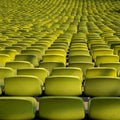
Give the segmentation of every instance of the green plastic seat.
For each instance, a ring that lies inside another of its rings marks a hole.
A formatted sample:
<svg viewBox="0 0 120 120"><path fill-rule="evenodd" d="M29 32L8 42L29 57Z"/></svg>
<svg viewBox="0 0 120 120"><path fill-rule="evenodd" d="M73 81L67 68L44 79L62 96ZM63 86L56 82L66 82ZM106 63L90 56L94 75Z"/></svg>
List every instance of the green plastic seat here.
<svg viewBox="0 0 120 120"><path fill-rule="evenodd" d="M17 75L32 75L38 77L40 80L41 81L44 83L45 82L45 78L49 75L49 72L44 68L30 68L26 69L18 69L17 71Z"/></svg>
<svg viewBox="0 0 120 120"><path fill-rule="evenodd" d="M120 45L119 44L115 46L114 49L114 54L118 55L118 53L120 49Z"/></svg>
<svg viewBox="0 0 120 120"><path fill-rule="evenodd" d="M89 78L97 76L110 76L117 77L117 70L113 67L96 67L92 68L88 68L86 71L86 78Z"/></svg>
<svg viewBox="0 0 120 120"><path fill-rule="evenodd" d="M69 63L74 62L92 62L92 56L84 54L82 55L75 55L69 56Z"/></svg>
<svg viewBox="0 0 120 120"><path fill-rule="evenodd" d="M60 97L58 96L52 96L48 97L41 97L39 101L39 117L42 119L49 119L54 120L52 119L59 120L64 120L62 119L66 120L70 119L75 120L80 119L84 119L85 115L85 110L83 100L79 97L69 97L63 96L65 97L61 96Z"/></svg>
<svg viewBox="0 0 120 120"><path fill-rule="evenodd" d="M21 54L26 55L35 55L37 57L38 61L42 60L42 54L40 50L36 49L24 49L26 50L22 50L21 53Z"/></svg>
<svg viewBox="0 0 120 120"><path fill-rule="evenodd" d="M30 46L32 46L36 47L34 46L44 47L45 50L49 49L47 48L50 46L45 43L35 43ZM29 46L28 45L28 47L29 47Z"/></svg>
<svg viewBox="0 0 120 120"><path fill-rule="evenodd" d="M4 78L8 77L12 77L12 76L16 75L15 72L12 68L8 67L0 67L0 86L4 86Z"/></svg>
<svg viewBox="0 0 120 120"><path fill-rule="evenodd" d="M43 62L60 62L64 63L65 66L66 64L66 57L63 55L57 54L53 55L49 54L47 56L47 54L43 56Z"/></svg>
<svg viewBox="0 0 120 120"><path fill-rule="evenodd" d="M36 99L32 97L0 97L0 119L5 120L9 120L13 119L11 120L15 119L16 120L31 119L35 118L35 115L37 103Z"/></svg>
<svg viewBox="0 0 120 120"><path fill-rule="evenodd" d="M64 55L66 58L66 54L65 50L61 49L49 49L45 51L45 54L48 55L48 54L52 55L57 54Z"/></svg>
<svg viewBox="0 0 120 120"><path fill-rule="evenodd" d="M14 46L19 46L25 49L26 47L31 46L27 43L18 43L11 45Z"/></svg>
<svg viewBox="0 0 120 120"><path fill-rule="evenodd" d="M109 63L114 62L112 63L119 62L119 56L117 55L100 55L102 56L97 56L96 59L95 63L97 67L98 66L103 63Z"/></svg>
<svg viewBox="0 0 120 120"><path fill-rule="evenodd" d="M120 76L120 62L117 62L113 63L102 63L101 62L100 67L112 67L116 69L117 71L117 76Z"/></svg>
<svg viewBox="0 0 120 120"><path fill-rule="evenodd" d="M94 63L92 62L72 62L68 64L68 67L77 67L81 69L82 69L83 73L83 77L86 77L86 70L89 68L93 68L94 67Z"/></svg>
<svg viewBox="0 0 120 120"><path fill-rule="evenodd" d="M107 48L103 49L97 49L92 51L92 55L94 60L96 61L96 57L98 56L105 55L113 55L113 50L111 49L107 49L109 48L105 49Z"/></svg>
<svg viewBox="0 0 120 120"><path fill-rule="evenodd" d="M34 68L33 64L29 63L31 62L25 61L10 61L12 62L7 62L5 65L5 67L9 67L15 69L13 70L21 69L30 68Z"/></svg>
<svg viewBox="0 0 120 120"><path fill-rule="evenodd" d="M70 50L69 52L69 56L78 55L90 55L88 50Z"/></svg>
<svg viewBox="0 0 120 120"><path fill-rule="evenodd" d="M42 81L40 81L37 77L28 75L18 75L20 76L9 77L5 78L4 81L4 89L5 95L14 96L37 96L42 94Z"/></svg>
<svg viewBox="0 0 120 120"><path fill-rule="evenodd" d="M15 56L15 61L25 61L29 62L35 66L39 66L39 60L38 60L36 55L28 54L20 54Z"/></svg>
<svg viewBox="0 0 120 120"><path fill-rule="evenodd" d="M51 73L50 75L53 76L60 75L60 76L64 75L62 76L66 75L71 76L75 76L79 77L81 81L83 81L83 77L82 79L83 75L82 70L80 68L76 67L56 67L58 68L54 68Z"/></svg>
<svg viewBox="0 0 120 120"><path fill-rule="evenodd" d="M64 95L69 96L78 96L82 94L82 82L79 78L79 77L74 76L70 76L66 75L62 76L58 75L60 76L48 76L50 77L46 78L45 83L45 94L48 95L58 95L63 96L61 95L66 96Z"/></svg>
<svg viewBox="0 0 120 120"><path fill-rule="evenodd" d="M120 96L120 89L119 87L120 83L120 79L119 77L105 76L100 76L98 77L88 78L85 80L84 89L84 94L88 96L95 96L100 97L105 96L107 97L110 96L108 97L113 96L111 97L116 96L114 97Z"/></svg>
<svg viewBox="0 0 120 120"><path fill-rule="evenodd" d="M70 49L74 47L78 47L87 48L87 44L85 43L81 43L77 42L79 43L74 43L73 41L73 44L71 40L71 42Z"/></svg>
<svg viewBox="0 0 120 120"><path fill-rule="evenodd" d="M15 50L19 53L22 52L20 51L24 49L24 48L20 46L9 46L4 49L8 50L6 49L10 50L13 49L11 50Z"/></svg>
<svg viewBox="0 0 120 120"><path fill-rule="evenodd" d="M11 60L15 60L14 59L17 54L19 54L16 50L12 49L3 49L5 50L0 50L0 54L4 54L9 55Z"/></svg>
<svg viewBox="0 0 120 120"><path fill-rule="evenodd" d="M48 70L49 72L50 74L54 68L59 67L65 67L64 63L62 62L41 62L39 65L40 68L44 68Z"/></svg>
<svg viewBox="0 0 120 120"><path fill-rule="evenodd" d="M11 61L11 57L9 55L5 54L0 54L0 66L3 66L4 67L6 63Z"/></svg>
<svg viewBox="0 0 120 120"><path fill-rule="evenodd" d="M94 98L93 98L89 100L88 109L88 115L90 119L99 120L97 119L102 120L119 120L120 118L120 98L118 97L96 97Z"/></svg>
<svg viewBox="0 0 120 120"><path fill-rule="evenodd" d="M30 49L31 50L32 49L36 49L40 50L42 55L46 54L45 53L45 49L44 46L32 46L25 48L29 50Z"/></svg>

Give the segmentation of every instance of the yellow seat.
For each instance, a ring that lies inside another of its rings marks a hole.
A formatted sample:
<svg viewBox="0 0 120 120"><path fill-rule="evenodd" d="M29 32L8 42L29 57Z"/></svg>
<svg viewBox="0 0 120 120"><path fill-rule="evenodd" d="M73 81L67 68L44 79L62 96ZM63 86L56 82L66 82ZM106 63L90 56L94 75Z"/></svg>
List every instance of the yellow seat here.
<svg viewBox="0 0 120 120"><path fill-rule="evenodd" d="M35 98L31 97L12 97L8 96L10 97L0 97L0 119L6 120L11 119L17 120L19 119L23 120L21 119L33 119L35 118L36 108L37 106L37 102Z"/></svg>
<svg viewBox="0 0 120 120"><path fill-rule="evenodd" d="M88 68L86 71L86 78L89 78L97 76L112 76L117 77L117 72L116 68L112 67L95 67L93 68Z"/></svg>
<svg viewBox="0 0 120 120"><path fill-rule="evenodd" d="M8 67L0 67L0 86L4 87L4 78L8 77L12 77L12 76L16 75L14 70L12 68Z"/></svg>
<svg viewBox="0 0 120 120"><path fill-rule="evenodd" d="M53 55L49 55L49 53L47 56L47 54L43 56L43 62L60 62L64 63L65 66L66 64L66 56L58 54Z"/></svg>
<svg viewBox="0 0 120 120"><path fill-rule="evenodd" d="M92 62L92 57L93 56L84 54L82 55L75 55L69 56L69 63L74 62Z"/></svg>
<svg viewBox="0 0 120 120"><path fill-rule="evenodd" d="M10 61L12 62L7 62L5 65L5 67L9 67L15 69L13 70L21 69L30 68L34 68L33 64L29 63L31 62L23 61Z"/></svg>
<svg viewBox="0 0 120 120"><path fill-rule="evenodd" d="M46 95L57 96L55 95L62 96L78 96L82 94L82 82L79 77L66 75L62 76L58 75L56 76L50 76L46 78L45 83L45 93Z"/></svg>
<svg viewBox="0 0 120 120"><path fill-rule="evenodd" d="M41 62L39 65L40 68L44 68L48 70L49 72L50 74L54 68L59 67L65 67L64 63L62 62Z"/></svg>
<svg viewBox="0 0 120 120"><path fill-rule="evenodd" d="M103 119L110 120L116 120L120 119L120 98L118 97L98 97L90 99L88 106L88 113L89 119L94 119L105 120Z"/></svg>
<svg viewBox="0 0 120 120"><path fill-rule="evenodd" d="M57 96L51 96L49 97L41 97L39 101L40 105L39 103L39 118L44 119L62 119L66 120L71 119L84 119L85 115L84 106L83 100L79 97L73 97L59 96L61 97Z"/></svg>
<svg viewBox="0 0 120 120"><path fill-rule="evenodd" d="M62 76L62 75L65 76L63 75L74 76L79 77L81 81L83 81L83 77L82 79L83 75L82 70L80 68L76 67L56 67L58 68L54 68L51 73L50 75L53 76L57 76L55 75L59 76L57 75Z"/></svg>
<svg viewBox="0 0 120 120"><path fill-rule="evenodd" d="M4 89L5 95L14 96L37 96L42 94L42 81L40 81L37 77L28 75L20 75L18 76L8 77L4 79Z"/></svg>
<svg viewBox="0 0 120 120"><path fill-rule="evenodd" d="M3 49L5 50L0 50L0 54L5 54L10 56L11 60L15 60L14 59L17 54L19 54L16 50L12 49Z"/></svg>
<svg viewBox="0 0 120 120"><path fill-rule="evenodd" d="M42 60L42 52L40 50L36 49L25 49L27 50L23 50L22 49L21 54L26 55L35 55L37 57L38 61Z"/></svg>
<svg viewBox="0 0 120 120"><path fill-rule="evenodd" d="M120 96L120 90L119 86L120 82L120 78L119 77L109 76L94 76L96 77L92 76L94 77L85 79L84 89L84 93L85 95L94 97L94 96L98 97L102 97L104 96L108 97L112 96L110 97L116 96L114 97Z"/></svg>
<svg viewBox="0 0 120 120"><path fill-rule="evenodd" d="M96 59L95 63L97 67L98 66L103 63L109 63L114 62L112 63L119 62L119 56L117 55L100 55L102 56L97 56Z"/></svg>
<svg viewBox="0 0 120 120"><path fill-rule="evenodd" d="M15 61L25 61L29 62L35 66L39 66L39 60L38 60L36 55L26 54L20 54L15 56Z"/></svg>
<svg viewBox="0 0 120 120"><path fill-rule="evenodd" d="M5 54L0 54L0 66L5 66L6 63L11 61L11 57L9 55Z"/></svg>
<svg viewBox="0 0 120 120"><path fill-rule="evenodd" d="M44 83L45 82L45 78L49 75L49 72L44 68L30 68L26 69L18 69L17 71L17 75L32 75L38 77L40 80L41 81Z"/></svg>

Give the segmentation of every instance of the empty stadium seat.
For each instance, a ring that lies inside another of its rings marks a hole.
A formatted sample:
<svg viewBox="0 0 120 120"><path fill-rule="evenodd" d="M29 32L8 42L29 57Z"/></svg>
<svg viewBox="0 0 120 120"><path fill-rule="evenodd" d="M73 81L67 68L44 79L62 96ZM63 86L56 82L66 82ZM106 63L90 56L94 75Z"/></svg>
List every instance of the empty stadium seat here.
<svg viewBox="0 0 120 120"><path fill-rule="evenodd" d="M110 119L108 120L115 119L120 119L120 98L118 97L96 97L94 98L93 98L89 100L88 111L89 111L88 114L90 119L98 119L103 120L107 119L105 120Z"/></svg>
<svg viewBox="0 0 120 120"><path fill-rule="evenodd" d="M69 56L78 55L90 55L88 50L70 50L69 52Z"/></svg>
<svg viewBox="0 0 120 120"><path fill-rule="evenodd" d="M13 70L21 69L30 68L34 68L33 64L29 63L31 62L25 61L10 61L12 62L7 62L5 65L5 67L9 67L15 69Z"/></svg>
<svg viewBox="0 0 120 120"><path fill-rule="evenodd" d="M24 76L26 75L18 75L20 76L9 77L5 78L4 81L4 89L5 95L14 96L37 96L42 94L42 81L40 81L37 77L28 75Z"/></svg>
<svg viewBox="0 0 120 120"><path fill-rule="evenodd" d="M15 72L12 68L8 67L0 67L0 86L4 87L4 78L9 77L11 77L17 74Z"/></svg>
<svg viewBox="0 0 120 120"><path fill-rule="evenodd" d="M56 67L58 68L54 68L51 73L50 75L53 76L60 75L60 76L64 75L62 76L66 75L75 76L79 77L81 81L83 81L83 77L82 79L83 75L82 70L80 68L76 67Z"/></svg>
<svg viewBox="0 0 120 120"><path fill-rule="evenodd" d="M75 55L69 56L69 63L74 62L92 62L92 56L84 54L82 55Z"/></svg>
<svg viewBox="0 0 120 120"><path fill-rule="evenodd" d="M100 55L102 56L97 56L96 59L96 63L95 61L96 66L98 66L103 63L109 63L114 62L112 63L119 62L119 56L117 55Z"/></svg>
<svg viewBox="0 0 120 120"><path fill-rule="evenodd" d="M47 54L43 56L43 62L60 62L64 63L65 66L66 64L66 57L63 55L57 54L53 55L49 55L49 53L47 56Z"/></svg>
<svg viewBox="0 0 120 120"><path fill-rule="evenodd" d="M85 115L85 111L84 104L82 98L76 97L68 97L64 96L66 97L60 96L61 97L57 96L52 96L48 97L41 97L39 101L40 105L39 103L39 117L42 119L62 119L66 120L71 119L84 119Z"/></svg>
<svg viewBox="0 0 120 120"><path fill-rule="evenodd" d="M0 97L0 119L6 120L11 119L17 119L15 120L22 119L31 119L35 118L35 115L37 103L36 99L32 97Z"/></svg>
<svg viewBox="0 0 120 120"><path fill-rule="evenodd" d="M61 49L49 49L45 51L46 56L48 54L54 55L55 54L57 54L64 55L66 58L66 54L65 50Z"/></svg>
<svg viewBox="0 0 120 120"><path fill-rule="evenodd" d="M112 67L116 69L117 71L117 76L120 76L120 62L117 62L113 63L102 63L101 62L100 67Z"/></svg>
<svg viewBox="0 0 120 120"><path fill-rule="evenodd" d="M113 96L117 97L115 96L120 96L120 91L119 87L120 81L119 77L105 76L101 76L97 77L88 78L85 80L84 89L84 94L88 96L98 96L100 97L105 96L107 97L110 96L108 97Z"/></svg>
<svg viewBox="0 0 120 120"><path fill-rule="evenodd" d="M14 60L15 56L15 55L19 54L16 50L12 49L3 49L5 50L0 50L0 54L4 54L9 55L11 60Z"/></svg>
<svg viewBox="0 0 120 120"><path fill-rule="evenodd" d="M36 49L40 50L42 55L46 54L45 53L45 49L44 46L32 46L25 48L29 50L30 49L31 50L32 49Z"/></svg>
<svg viewBox="0 0 120 120"><path fill-rule="evenodd" d="M95 67L93 68L88 68L86 71L86 78L89 78L97 76L112 76L117 77L117 72L116 68L112 67Z"/></svg>
<svg viewBox="0 0 120 120"><path fill-rule="evenodd" d="M94 67L94 63L92 62L72 62L68 64L68 67L77 67L81 69L82 69L83 73L83 77L87 76L86 75L86 70L89 68L93 68Z"/></svg>
<svg viewBox="0 0 120 120"><path fill-rule="evenodd" d="M63 96L61 95L68 96L78 96L82 94L82 82L79 78L79 77L74 76L70 76L66 75L62 76L58 75L60 76L48 76L50 77L46 78L45 83L45 94L48 95L58 95Z"/></svg>
<svg viewBox="0 0 120 120"><path fill-rule="evenodd" d="M0 54L0 66L3 66L4 67L6 63L11 61L11 57L9 55L5 54Z"/></svg>
<svg viewBox="0 0 120 120"><path fill-rule="evenodd" d="M9 49L12 50L10 49L15 50L20 53L22 49L23 51L24 48L20 46L7 46L9 47L5 47L5 49Z"/></svg>
<svg viewBox="0 0 120 120"><path fill-rule="evenodd" d="M49 75L49 72L44 68L30 68L26 69L18 69L17 71L17 75L32 75L38 77L40 80L41 81L44 83L45 82L45 78Z"/></svg>
<svg viewBox="0 0 120 120"><path fill-rule="evenodd" d="M54 68L59 67L65 67L64 63L62 62L40 62L39 67L41 68L45 68L46 69L51 73Z"/></svg>
<svg viewBox="0 0 120 120"><path fill-rule="evenodd" d="M113 55L113 50L111 49L95 49L97 50L92 50L92 55L94 60L96 61L96 57L98 56L105 55Z"/></svg>
<svg viewBox="0 0 120 120"><path fill-rule="evenodd" d="M35 55L37 57L38 61L42 60L42 54L40 50L36 49L25 49L27 50L23 50L22 49L21 54L30 55Z"/></svg>
<svg viewBox="0 0 120 120"><path fill-rule="evenodd" d="M35 66L39 66L39 60L38 60L36 55L28 54L20 54L15 56L15 61L25 61L29 62Z"/></svg>

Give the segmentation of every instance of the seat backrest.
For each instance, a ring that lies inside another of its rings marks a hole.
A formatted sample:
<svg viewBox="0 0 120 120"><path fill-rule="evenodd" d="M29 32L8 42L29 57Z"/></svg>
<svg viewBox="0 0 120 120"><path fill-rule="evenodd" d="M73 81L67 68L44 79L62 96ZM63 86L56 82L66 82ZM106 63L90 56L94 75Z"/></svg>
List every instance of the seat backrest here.
<svg viewBox="0 0 120 120"><path fill-rule="evenodd" d="M27 69L18 69L17 71L17 75L32 75L38 77L44 84L45 81L45 79L49 74L48 70L44 69L46 68L29 68Z"/></svg>
<svg viewBox="0 0 120 120"><path fill-rule="evenodd" d="M50 77L46 78L45 83L45 94L48 95L56 95L60 96L58 95L63 96L61 95L66 96L64 95L69 96L78 96L82 94L82 81L78 78L80 77L72 76L65 75L63 76L48 76Z"/></svg>
<svg viewBox="0 0 120 120"><path fill-rule="evenodd" d="M84 54L85 55L75 55L69 56L69 63L74 62L92 62L92 56Z"/></svg>
<svg viewBox="0 0 120 120"><path fill-rule="evenodd" d="M8 77L4 79L4 89L5 95L14 96L37 96L42 94L42 81L40 81L37 77L28 75L24 76L26 75L19 75L21 76Z"/></svg>
<svg viewBox="0 0 120 120"><path fill-rule="evenodd" d="M48 70L49 72L50 74L54 68L59 67L65 67L64 63L62 62L41 62L39 65L40 68L44 68Z"/></svg>
<svg viewBox="0 0 120 120"><path fill-rule="evenodd" d="M115 77L116 76L117 78L117 70L113 67L96 67L92 68L88 68L86 71L86 78L88 78L98 76L114 76Z"/></svg>
<svg viewBox="0 0 120 120"><path fill-rule="evenodd" d="M101 120L105 119L114 120L120 119L120 98L118 97L95 97L97 98L93 98L89 100L88 109L88 113L89 119L94 119L98 120L97 119ZM116 114L117 112L117 116Z"/></svg>
<svg viewBox="0 0 120 120"><path fill-rule="evenodd" d="M102 63L109 63L114 62L112 63L117 62L119 62L119 56L117 55L100 55L102 56L97 56L96 59L96 63L95 61L96 66L98 66Z"/></svg>
<svg viewBox="0 0 120 120"><path fill-rule="evenodd" d="M66 64L66 57L64 55L56 54L54 55L44 55L43 58L43 62L63 62L65 66Z"/></svg>
<svg viewBox="0 0 120 120"><path fill-rule="evenodd" d="M21 69L30 68L34 68L33 64L29 63L31 62L25 61L10 61L12 62L7 62L5 65L5 67L9 67L15 69L13 70Z"/></svg>
<svg viewBox="0 0 120 120"><path fill-rule="evenodd" d="M79 77L81 81L83 81L83 77L82 79L83 75L82 70L80 68L74 67L56 67L58 68L54 68L50 75L52 76L61 75L59 76L64 75L75 76Z"/></svg>
<svg viewBox="0 0 120 120"><path fill-rule="evenodd" d="M86 75L86 70L89 68L93 68L94 67L94 63L92 62L72 62L68 64L68 67L77 67L81 69L82 69L83 73L83 77L87 76Z"/></svg>
<svg viewBox="0 0 120 120"><path fill-rule="evenodd" d="M95 49L97 50L93 50L92 53L93 58L95 61L97 56L106 55L113 55L113 50L111 49Z"/></svg>
<svg viewBox="0 0 120 120"><path fill-rule="evenodd" d="M88 96L93 96L100 97L104 96L108 97L113 96L120 96L120 86L119 88L120 82L120 78L118 77L104 76L101 76L97 77L89 78L85 79L84 90L84 94Z"/></svg>
<svg viewBox="0 0 120 120"><path fill-rule="evenodd" d="M39 118L44 119L62 119L66 120L71 119L84 119L85 115L85 111L84 104L82 98L78 97L67 97L59 96L61 97L57 96L53 96L49 97L41 97L39 101Z"/></svg>
<svg viewBox="0 0 120 120"><path fill-rule="evenodd" d="M29 54L20 54L15 56L15 61L27 61L31 63L35 66L38 66L39 64L39 59L38 61L37 56Z"/></svg>
<svg viewBox="0 0 120 120"><path fill-rule="evenodd" d="M6 63L11 61L11 57L9 55L5 54L0 54L0 66L5 66Z"/></svg>
<svg viewBox="0 0 120 120"><path fill-rule="evenodd" d="M40 50L36 49L24 49L26 50L22 50L21 53L22 54L29 55L27 54L31 55L35 55L37 57L38 61L42 60L42 54Z"/></svg>
<svg viewBox="0 0 120 120"><path fill-rule="evenodd" d="M20 119L31 119L35 118L35 115L37 103L36 99L32 97L0 97L0 119L17 119L15 120Z"/></svg>
<svg viewBox="0 0 120 120"><path fill-rule="evenodd" d="M15 72L12 68L8 67L0 67L0 86L4 86L4 78L9 77L11 77L17 74Z"/></svg>
<svg viewBox="0 0 120 120"><path fill-rule="evenodd" d="M102 63L101 62L100 67L112 67L116 69L117 71L117 76L120 76L120 62L116 62L112 63L113 62L109 63Z"/></svg>

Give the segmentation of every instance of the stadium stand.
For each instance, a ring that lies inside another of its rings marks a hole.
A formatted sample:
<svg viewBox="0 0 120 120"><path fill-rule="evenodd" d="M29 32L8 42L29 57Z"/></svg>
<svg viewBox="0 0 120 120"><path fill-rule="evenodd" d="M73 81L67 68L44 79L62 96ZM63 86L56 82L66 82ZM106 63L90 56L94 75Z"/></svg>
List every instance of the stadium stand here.
<svg viewBox="0 0 120 120"><path fill-rule="evenodd" d="M74 120L81 119L85 120L92 119L98 119L102 120L109 119L113 120L120 119L120 107L119 103L120 91L120 52L120 0L0 0L0 74L0 119L5 120L15 119L16 120L22 120L29 119L36 120L47 119L66 120L70 119Z"/></svg>

